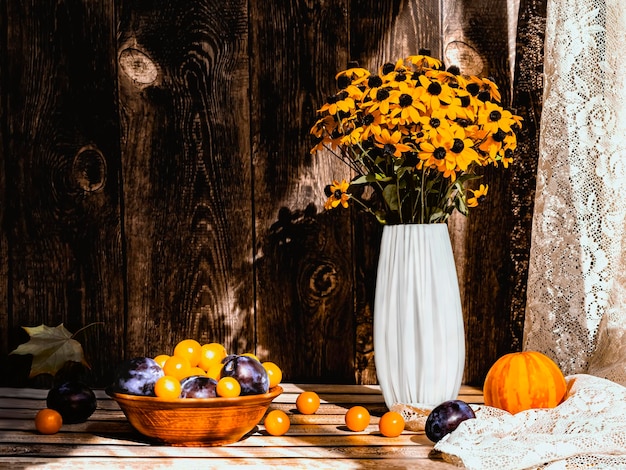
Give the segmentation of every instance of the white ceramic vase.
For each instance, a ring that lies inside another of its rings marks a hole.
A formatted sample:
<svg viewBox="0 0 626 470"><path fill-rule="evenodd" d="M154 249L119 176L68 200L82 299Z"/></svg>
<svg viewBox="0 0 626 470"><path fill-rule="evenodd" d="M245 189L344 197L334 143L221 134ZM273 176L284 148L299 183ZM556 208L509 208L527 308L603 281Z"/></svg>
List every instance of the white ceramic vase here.
<svg viewBox="0 0 626 470"><path fill-rule="evenodd" d="M404 224L387 226L383 228L375 294L373 333L376 372L386 404L389 408L395 403L434 406L447 400L457 398L461 384L465 361L465 338L458 280L447 224Z"/></svg>

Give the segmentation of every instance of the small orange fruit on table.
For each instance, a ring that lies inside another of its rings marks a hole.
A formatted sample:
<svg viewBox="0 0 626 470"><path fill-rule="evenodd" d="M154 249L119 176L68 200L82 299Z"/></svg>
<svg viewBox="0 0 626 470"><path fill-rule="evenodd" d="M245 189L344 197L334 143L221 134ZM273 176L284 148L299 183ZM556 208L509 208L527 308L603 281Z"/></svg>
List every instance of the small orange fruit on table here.
<svg viewBox="0 0 626 470"><path fill-rule="evenodd" d="M310 391L305 391L298 396L296 400L296 406L299 412L306 415L312 414L316 413L319 408L320 404L320 399L316 392Z"/></svg>
<svg viewBox="0 0 626 470"><path fill-rule="evenodd" d="M290 426L290 422L289 418L287 414L281 410L276 409L269 412L265 418L263 423L266 430L270 435L276 436L280 436L285 434L289 430Z"/></svg>
<svg viewBox="0 0 626 470"><path fill-rule="evenodd" d="M35 418L35 426L37 430L42 434L54 434L58 432L62 426L62 418L61 414L57 411L49 408L45 408L40 410L37 414Z"/></svg>
<svg viewBox="0 0 626 470"><path fill-rule="evenodd" d="M351 431L360 432L366 429L370 422L371 415L367 409L362 406L359 405L351 407L346 413L344 417L346 425Z"/></svg>

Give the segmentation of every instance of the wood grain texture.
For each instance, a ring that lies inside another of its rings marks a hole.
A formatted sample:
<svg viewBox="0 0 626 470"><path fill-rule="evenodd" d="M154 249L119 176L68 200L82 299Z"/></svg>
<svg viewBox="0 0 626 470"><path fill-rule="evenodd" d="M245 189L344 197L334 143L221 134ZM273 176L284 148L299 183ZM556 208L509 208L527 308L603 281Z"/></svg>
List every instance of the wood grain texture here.
<svg viewBox="0 0 626 470"><path fill-rule="evenodd" d="M509 281L515 268L511 259L511 234L515 223L510 198L512 171L499 168L487 168L480 183L489 185L489 200L465 219L456 214L449 223L459 276L465 322L467 350L464 383L481 384L488 369L499 356L510 351L513 342L509 304L511 286ZM443 13L443 40L444 60L450 65L457 64L462 72L492 77L500 88L503 104L509 107L511 82L509 45L508 26L507 19L507 3L495 0L445 2Z"/></svg>
<svg viewBox="0 0 626 470"><path fill-rule="evenodd" d="M8 284L9 272L9 255L6 230L4 229L5 209L7 204L6 177L7 172L6 163L9 136L8 123L6 119L0 119L0 364L5 363L9 348L9 288ZM5 1L0 6L0 90L6 90L8 85L7 62L8 55L7 46L7 7ZM0 91L0 116L7 116L7 94Z"/></svg>
<svg viewBox="0 0 626 470"><path fill-rule="evenodd" d="M19 327L63 323L72 331L97 320L107 325L93 328L83 338L97 383L105 385L121 358L167 352L183 337L224 343L231 352L251 351L282 366L286 379L305 382L376 383L372 331L374 292L381 226L356 209L323 212L324 186L334 179L349 178L346 168L326 157L309 155L313 140L309 134L317 110L335 89L334 75L353 61L371 69L424 48L473 72L494 76L507 103L513 103L525 120L517 161L509 170L488 172L483 180L490 185L488 202L467 219L455 215L450 223L465 316L467 344L466 381L480 385L488 368L498 355L520 348L540 114L542 43L546 0L521 0L515 83L512 77L507 2L496 0L465 1L413 0L298 0L287 2L141 0L90 2L83 0L46 2L9 0L0 6L0 384L49 383L27 381L28 358L5 355L28 337Z"/></svg>
<svg viewBox="0 0 626 470"><path fill-rule="evenodd" d="M251 57L251 72L254 185L256 228L255 262L257 305L257 350L261 356L268 356L283 367L287 380L310 380L315 377L330 382L354 382L354 315L353 272L354 258L349 214L323 212L324 186L345 171L330 159L318 158L309 154L314 141L308 133L316 118L316 112L328 94L335 92L334 74L346 66L348 59L347 7L344 0L324 2L254 2L250 3L251 45L256 54Z"/></svg>
<svg viewBox="0 0 626 470"><path fill-rule="evenodd" d="M378 428L380 417L387 411L379 388L375 386L304 384L281 383L285 392L274 399L268 411L280 409L288 414L291 425L287 433L281 436L269 436L261 422L242 439L232 444L216 447L179 447L162 445L149 440L134 430L116 403L101 390L97 390L98 408L87 422L64 426L58 434L44 435L35 432L33 418L42 405L46 391L37 389L0 388L0 466L20 468L34 466L69 469L90 467L97 468L182 468L186 469L246 467L255 468L417 468L421 469L456 468L451 464L444 462L424 433L405 430L400 436L393 438L383 437ZM349 431L345 425L345 412L354 405L364 405L371 413L370 424L361 432ZM301 415L294 406L297 396L305 390L315 390L319 392L322 402L318 411L311 415ZM480 389L462 387L459 397L477 405L483 402Z"/></svg>
<svg viewBox="0 0 626 470"><path fill-rule="evenodd" d="M9 332L9 349L13 349L23 337L19 326L64 323L72 332L96 320L115 325L124 311L119 194L119 134L113 75L115 69L112 51L115 35L114 2L12 2L3 2L7 9L7 54L3 62L4 118L8 135L4 145L7 198L3 216L8 256L8 278L9 319L1 326ZM113 361L121 356L122 342L114 329L92 328L89 333L88 359L94 363L94 375L103 376L106 364L92 360L104 347Z"/></svg>
<svg viewBox="0 0 626 470"><path fill-rule="evenodd" d="M375 70L386 62L393 61L405 56L416 54L422 49L429 50L434 57L441 57L440 0L396 0L383 2L371 0L352 0L350 10L350 23L351 27L350 44L351 58L363 66Z"/></svg>
<svg viewBox="0 0 626 470"><path fill-rule="evenodd" d="M254 306L251 261L252 251L252 214L249 130L247 32L247 1L181 3L176 1L124 2L120 15L119 82L122 123L125 239L126 243L128 312L126 326L127 356L171 353L177 342L188 337L203 342L221 342L232 352L254 350Z"/></svg>

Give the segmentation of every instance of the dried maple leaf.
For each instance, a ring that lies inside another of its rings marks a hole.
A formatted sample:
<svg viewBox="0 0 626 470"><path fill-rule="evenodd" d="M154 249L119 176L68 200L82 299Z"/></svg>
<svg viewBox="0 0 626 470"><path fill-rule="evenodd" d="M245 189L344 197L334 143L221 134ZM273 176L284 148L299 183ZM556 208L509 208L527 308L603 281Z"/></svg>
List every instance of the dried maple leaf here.
<svg viewBox="0 0 626 470"><path fill-rule="evenodd" d="M63 323L56 327L50 327L43 324L36 327L22 327L31 336L29 341L17 347L11 354L25 355L30 354L33 356L29 379L40 374L48 373L54 376L58 370L62 368L66 362L71 361L79 362L89 367L85 359L83 349L80 343L73 338L73 334L65 328Z"/></svg>

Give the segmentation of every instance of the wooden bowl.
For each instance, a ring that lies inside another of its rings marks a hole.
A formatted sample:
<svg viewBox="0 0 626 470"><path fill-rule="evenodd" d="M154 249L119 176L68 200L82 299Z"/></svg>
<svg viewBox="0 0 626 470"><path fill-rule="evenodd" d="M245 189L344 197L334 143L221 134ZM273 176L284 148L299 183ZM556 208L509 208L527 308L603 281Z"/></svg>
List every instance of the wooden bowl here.
<svg viewBox="0 0 626 470"><path fill-rule="evenodd" d="M143 435L167 444L178 446L217 446L236 442L253 429L263 417L273 399L282 393L283 389L276 385L265 394L225 398L182 398L170 400L159 398L117 393L107 390L107 394L117 402L132 426Z"/></svg>

